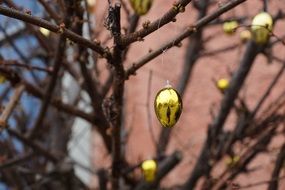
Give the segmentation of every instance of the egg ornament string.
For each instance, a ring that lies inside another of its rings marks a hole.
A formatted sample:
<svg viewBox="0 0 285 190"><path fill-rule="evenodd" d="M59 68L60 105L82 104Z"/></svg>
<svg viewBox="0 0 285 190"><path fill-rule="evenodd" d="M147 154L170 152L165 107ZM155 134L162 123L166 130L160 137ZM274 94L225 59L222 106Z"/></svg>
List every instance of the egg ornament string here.
<svg viewBox="0 0 285 190"><path fill-rule="evenodd" d="M154 103L154 107L156 115L160 123L163 127L172 127L176 124L179 119L182 112L183 105L182 104L182 100L179 94L171 85L168 84L158 92L155 98Z"/></svg>

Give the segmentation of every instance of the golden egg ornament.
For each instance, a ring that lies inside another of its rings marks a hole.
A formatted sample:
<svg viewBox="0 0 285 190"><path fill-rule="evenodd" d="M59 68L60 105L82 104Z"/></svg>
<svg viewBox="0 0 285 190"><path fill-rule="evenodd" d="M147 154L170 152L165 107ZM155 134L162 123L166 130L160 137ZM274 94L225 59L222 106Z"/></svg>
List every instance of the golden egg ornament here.
<svg viewBox="0 0 285 190"><path fill-rule="evenodd" d="M160 90L157 94L155 98L154 105L155 112L157 117L159 121L163 127L172 127L175 125L179 118L181 114L183 106L182 104L182 100L178 92L173 88L169 85L166 86L166 87Z"/></svg>
<svg viewBox="0 0 285 190"><path fill-rule="evenodd" d="M237 165L240 160L240 156L236 155L231 157L226 158L225 163L229 169L230 168L231 168Z"/></svg>
<svg viewBox="0 0 285 190"><path fill-rule="evenodd" d="M228 89L229 85L229 81L227 79L223 78L221 79L219 79L216 84L217 88L223 92L227 89Z"/></svg>
<svg viewBox="0 0 285 190"><path fill-rule="evenodd" d="M94 7L96 4L96 0L87 0L88 7L89 6Z"/></svg>
<svg viewBox="0 0 285 190"><path fill-rule="evenodd" d="M253 18L251 27L252 39L258 44L263 44L267 43L268 40L273 28L273 20L271 16L271 15L266 12L262 12L258 14Z"/></svg>
<svg viewBox="0 0 285 190"><path fill-rule="evenodd" d="M150 10L153 0L130 0L130 3L136 14L141 15L145 15Z"/></svg>
<svg viewBox="0 0 285 190"><path fill-rule="evenodd" d="M230 35L234 34L236 30L239 25L237 21L226 21L228 22L224 22L223 27L224 34L225 33L227 34Z"/></svg>
<svg viewBox="0 0 285 190"><path fill-rule="evenodd" d="M5 81L6 83L6 77L0 74L0 84L4 83Z"/></svg>
<svg viewBox="0 0 285 190"><path fill-rule="evenodd" d="M251 32L249 30L245 30L241 32L240 33L240 38L242 42L245 42L251 39Z"/></svg>
<svg viewBox="0 0 285 190"><path fill-rule="evenodd" d="M150 182L154 181L156 175L157 169L157 164L155 160L149 159L151 160L145 160L141 165L141 167L145 181Z"/></svg>
<svg viewBox="0 0 285 190"><path fill-rule="evenodd" d="M96 0L87 0L87 2L88 12L91 13L95 11L95 7L97 2Z"/></svg>
<svg viewBox="0 0 285 190"><path fill-rule="evenodd" d="M39 30L44 36L48 37L50 34L50 30L46 29L47 28L40 27Z"/></svg>

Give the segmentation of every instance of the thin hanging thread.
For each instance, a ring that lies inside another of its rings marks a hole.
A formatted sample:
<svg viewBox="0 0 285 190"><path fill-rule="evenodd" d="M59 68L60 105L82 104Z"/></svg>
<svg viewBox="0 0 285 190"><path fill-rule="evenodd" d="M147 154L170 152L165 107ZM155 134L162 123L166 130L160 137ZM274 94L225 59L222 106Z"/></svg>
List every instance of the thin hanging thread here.
<svg viewBox="0 0 285 190"><path fill-rule="evenodd" d="M166 52L167 48L162 50L161 63L164 64L164 53ZM159 23L157 29L157 31L160 27L161 22L162 18L160 18ZM162 41L160 39L160 35L159 37L158 35L159 41Z"/></svg>
<svg viewBox="0 0 285 190"><path fill-rule="evenodd" d="M166 48L162 50L161 60L161 64L164 65L164 56L166 52L169 48L167 46ZM166 81L166 86L169 87L170 86L171 87L169 80L168 78ZM161 20L160 18L157 30L160 28ZM174 32L176 35L177 31L177 27L175 24L175 32ZM175 40L173 40L172 45L173 46L174 46ZM159 38L160 40L160 37Z"/></svg>
<svg viewBox="0 0 285 190"><path fill-rule="evenodd" d="M161 63L164 67L164 55L167 49L166 47L166 49L162 49L161 62ZM161 20L161 18L160 18L157 30L160 28ZM160 39L160 35L158 38L159 38L159 41L162 41ZM167 81L170 81L168 79L167 79ZM168 84L169 82L166 83ZM169 85L166 85L166 87L167 86Z"/></svg>
<svg viewBox="0 0 285 190"><path fill-rule="evenodd" d="M172 87L169 80L167 78L166 83L166 87ZM170 48L166 48L164 51L163 49L162 58L162 64L164 63L163 60L164 62L163 56L164 58L164 53L165 53L167 49L169 49ZM178 29L177 25L174 24L175 27L174 32L174 36L176 36L177 32L177 27ZM175 40L174 39L171 46L172 48L175 44ZM175 56L174 59L177 60L176 57L178 56L175 54L173 55Z"/></svg>

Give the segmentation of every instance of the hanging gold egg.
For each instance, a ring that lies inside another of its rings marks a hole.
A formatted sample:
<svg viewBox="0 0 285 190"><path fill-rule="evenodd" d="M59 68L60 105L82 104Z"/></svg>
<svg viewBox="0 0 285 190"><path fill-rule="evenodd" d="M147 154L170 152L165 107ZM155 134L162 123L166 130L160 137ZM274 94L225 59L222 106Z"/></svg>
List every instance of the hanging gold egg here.
<svg viewBox="0 0 285 190"><path fill-rule="evenodd" d="M162 126L167 127L172 127L175 125L179 118L181 114L183 105L182 104L182 100L179 94L175 89L170 86L166 86L166 87L160 90L157 94L155 98L154 105L155 112L158 119Z"/></svg>
<svg viewBox="0 0 285 190"><path fill-rule="evenodd" d="M223 79L219 79L216 84L217 88L223 92L225 92L226 88L227 90L229 86L229 81L227 79L221 78Z"/></svg>
<svg viewBox="0 0 285 190"><path fill-rule="evenodd" d="M230 35L234 34L236 30L239 25L238 22L233 20L234 21L230 21L224 22L223 27L224 34L225 33L227 34Z"/></svg>
<svg viewBox="0 0 285 190"><path fill-rule="evenodd" d="M145 15L150 10L153 0L130 0L131 5L134 10L136 14L141 15Z"/></svg>
<svg viewBox="0 0 285 190"><path fill-rule="evenodd" d="M5 81L6 83L6 77L1 74L0 75L0 84L4 83Z"/></svg>
<svg viewBox="0 0 285 190"><path fill-rule="evenodd" d="M96 5L97 1L95 0L87 0L87 2L88 12L93 13L95 10Z"/></svg>
<svg viewBox="0 0 285 190"><path fill-rule="evenodd" d="M251 28L252 36L253 40L257 43L259 44L263 44L267 43L268 40L273 28L273 20L271 16L271 15L266 12L264 12L257 14L253 19Z"/></svg>
<svg viewBox="0 0 285 190"><path fill-rule="evenodd" d="M251 32L249 30L245 30L241 32L240 33L240 38L242 42L245 42L251 39Z"/></svg>
<svg viewBox="0 0 285 190"><path fill-rule="evenodd" d="M141 165L142 170L144 177L145 181L150 182L154 181L156 175L157 169L157 164L155 160L145 160Z"/></svg>
<svg viewBox="0 0 285 190"><path fill-rule="evenodd" d="M50 30L46 29L47 28L40 27L39 30L44 36L48 37L50 34Z"/></svg>

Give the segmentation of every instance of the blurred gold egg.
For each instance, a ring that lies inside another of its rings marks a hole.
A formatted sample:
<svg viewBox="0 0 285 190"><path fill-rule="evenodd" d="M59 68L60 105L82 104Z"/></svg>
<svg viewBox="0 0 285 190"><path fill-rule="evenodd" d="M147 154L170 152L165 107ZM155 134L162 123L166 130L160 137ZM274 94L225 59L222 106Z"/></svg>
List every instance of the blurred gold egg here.
<svg viewBox="0 0 285 190"><path fill-rule="evenodd" d="M249 30L245 30L240 33L240 38L242 42L245 42L251 39L251 32Z"/></svg>
<svg viewBox="0 0 285 190"><path fill-rule="evenodd" d="M169 86L166 86L166 87L160 90L157 94L155 98L154 105L155 112L158 119L162 126L167 127L172 127L175 125L179 118L181 114L182 110L182 100L178 92L173 88Z"/></svg>
<svg viewBox="0 0 285 190"><path fill-rule="evenodd" d="M236 30L239 25L237 21L226 21L228 22L224 22L223 27L223 31L227 34L231 35L231 34L235 33Z"/></svg>
<svg viewBox="0 0 285 190"><path fill-rule="evenodd" d="M153 0L130 0L131 5L134 10L136 14L141 15L145 15L150 10L152 3Z"/></svg>
<svg viewBox="0 0 285 190"><path fill-rule="evenodd" d="M157 164L155 160L145 160L141 165L141 166L145 180L145 181L150 182L154 181L156 175L157 169Z"/></svg>
<svg viewBox="0 0 285 190"><path fill-rule="evenodd" d="M263 44L267 43L268 40L273 28L273 20L271 16L271 15L266 12L264 12L257 14L253 19L251 28L252 36L253 40L257 43L259 44Z"/></svg>
<svg viewBox="0 0 285 190"><path fill-rule="evenodd" d="M89 13L93 13L95 10L96 5L97 1L95 0L87 0L87 5L88 11Z"/></svg>
<svg viewBox="0 0 285 190"><path fill-rule="evenodd" d="M50 30L46 29L47 28L40 27L39 29L42 34L47 37L50 35Z"/></svg>
<svg viewBox="0 0 285 190"><path fill-rule="evenodd" d="M96 0L87 0L88 7L89 6L90 6L94 7L96 4Z"/></svg>
<svg viewBox="0 0 285 190"><path fill-rule="evenodd" d="M6 77L2 75L0 75L0 84L4 83L5 81L6 83Z"/></svg>
<svg viewBox="0 0 285 190"><path fill-rule="evenodd" d="M226 158L225 162L227 166L227 167L231 168L237 165L240 160L240 156L236 155L235 156Z"/></svg>
<svg viewBox="0 0 285 190"><path fill-rule="evenodd" d="M217 88L223 92L229 87L229 81L227 79L221 78L223 79L219 79L216 84Z"/></svg>

